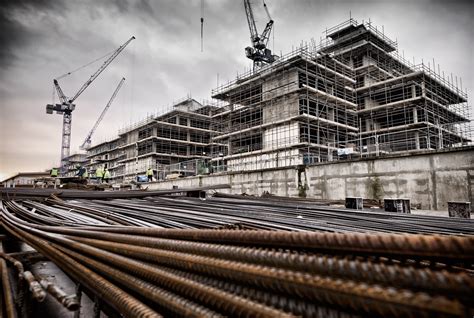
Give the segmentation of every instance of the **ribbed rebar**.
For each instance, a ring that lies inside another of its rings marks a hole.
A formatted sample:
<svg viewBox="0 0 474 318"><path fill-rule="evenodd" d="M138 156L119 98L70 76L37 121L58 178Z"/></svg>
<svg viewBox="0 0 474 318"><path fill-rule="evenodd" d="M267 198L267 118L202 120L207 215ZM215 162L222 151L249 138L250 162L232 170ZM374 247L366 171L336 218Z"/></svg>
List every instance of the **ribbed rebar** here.
<svg viewBox="0 0 474 318"><path fill-rule="evenodd" d="M322 318L331 317L358 317L358 316L350 313L323 306L314 302L309 302L293 296L277 293L273 293L266 290L251 287L241 284L237 284L228 280L222 280L212 277L197 274L176 269L167 268L161 266L160 268L173 274L187 278L208 285L248 298L285 311L290 312L298 316L307 317L318 317Z"/></svg>
<svg viewBox="0 0 474 318"><path fill-rule="evenodd" d="M4 228L16 237L25 241L39 251L45 254L57 264L64 269L73 277L80 281L92 291L101 297L125 316L128 317L162 317L150 308L112 284L100 276L75 261L65 254L51 247L49 243L18 228L13 228L5 222L3 222Z"/></svg>
<svg viewBox="0 0 474 318"><path fill-rule="evenodd" d="M82 282L87 290L94 292L98 308L113 308L118 314L130 317L157 315L156 310L171 316L265 316L349 317L353 315L391 317L468 317L473 310L471 300L474 296L474 286L472 266L474 259L474 236L465 234L474 233L469 220L436 219L419 216L384 215L370 212L350 212L305 204L297 208L286 202L279 203L256 200L219 199L203 201L162 197L146 199L66 202L56 198L42 202L0 202L1 219L5 229L54 262L76 281ZM18 253L18 260L28 260ZM405 232L430 234L388 233Z"/></svg>
<svg viewBox="0 0 474 318"><path fill-rule="evenodd" d="M250 284L260 288L297 295L311 301L320 301L357 310L367 308L382 315L390 315L395 312L401 315L414 315L413 312L424 311L432 313L436 312L451 315L460 315L464 309L460 303L440 296L432 296L422 293L414 293L408 290L398 290L391 288L387 289L376 285L369 285L347 280L343 280L300 272L265 266L254 265L245 263L183 253L102 241L79 238L82 242L120 254L153 262L171 267L195 271L207 275L215 276L223 279Z"/></svg>
<svg viewBox="0 0 474 318"><path fill-rule="evenodd" d="M39 282L44 289L55 299L62 305L67 309L71 311L77 311L80 305L77 298L75 294L68 295L56 285L49 281L45 279L38 279Z"/></svg>
<svg viewBox="0 0 474 318"><path fill-rule="evenodd" d="M257 231L235 230L181 230L132 227L125 227L121 228L108 228L107 232L148 236L182 240L201 241L216 243L225 243L276 247L283 248L311 249L317 251L358 253L372 255L376 254L421 257L434 257L446 260L455 260L474 261L474 236L413 235L405 234L382 234L348 233L302 232L272 231L261 230ZM56 232L68 233L67 229L51 229Z"/></svg>
<svg viewBox="0 0 474 318"><path fill-rule="evenodd" d="M225 313L230 315L257 316L292 316L259 303L253 302L226 292L188 280L184 280L181 278L159 270L153 267L137 261L83 244L70 240L54 236L49 236L45 233L35 230L29 230L32 232L49 238L49 240L54 241L78 251L85 253L109 263L112 263L130 273L133 273L141 277L154 282L169 289L174 290L178 293L197 300L214 308L217 308Z"/></svg>
<svg viewBox="0 0 474 318"><path fill-rule="evenodd" d="M4 259L0 258L0 262L1 280L2 286L3 302L5 307L6 317L9 318L14 318L17 316L16 312L11 283L8 273L7 263ZM0 245L0 250L3 250Z"/></svg>
<svg viewBox="0 0 474 318"><path fill-rule="evenodd" d="M63 252L74 258L78 261L98 271L124 286L133 290L148 299L156 303L163 308L165 308L173 314L185 317L218 317L219 315L209 309L199 305L178 295L176 295L143 280L109 266L103 264L88 257L56 244L52 244L57 248Z"/></svg>
<svg viewBox="0 0 474 318"><path fill-rule="evenodd" d="M423 269L418 269L411 267L404 267L396 265L388 265L366 261L351 260L337 257L310 255L303 253L287 252L266 249L239 247L220 244L199 243L186 241L164 239L88 231L74 231L79 235L91 238L97 238L109 241L173 251L215 257L223 259L243 261L256 264L309 272L325 276L333 276L371 283L377 283L392 286L396 286L418 290L438 292L450 296L455 296L469 299L474 296L474 279L465 273L451 274L445 270L435 271L427 268ZM70 238L94 245L93 241L76 237ZM126 246L129 250L131 246Z"/></svg>

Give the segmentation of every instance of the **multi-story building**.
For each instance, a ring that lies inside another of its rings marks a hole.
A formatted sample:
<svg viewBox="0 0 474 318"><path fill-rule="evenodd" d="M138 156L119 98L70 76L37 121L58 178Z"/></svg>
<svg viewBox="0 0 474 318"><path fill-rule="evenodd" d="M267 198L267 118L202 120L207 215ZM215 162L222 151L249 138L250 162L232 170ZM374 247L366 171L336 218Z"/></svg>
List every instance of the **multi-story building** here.
<svg viewBox="0 0 474 318"><path fill-rule="evenodd" d="M123 165L120 164L120 160L124 157L124 152L120 148L122 141L120 137L118 137L111 140L100 143L91 147L87 149L87 163L85 166L88 171L94 175L97 168L107 169L111 172L111 177L117 179L115 180L119 182L123 181L118 177L123 174Z"/></svg>
<svg viewBox="0 0 474 318"><path fill-rule="evenodd" d="M458 88L456 83L449 82L441 76L434 65L413 65L396 54L397 43L388 38L369 23L358 24L352 19L326 32L329 41L317 52L326 54L350 67L354 72L356 83L354 87L357 99L361 146L385 152L392 152L425 149L440 149L468 142L460 124L469 122L468 116L467 95Z"/></svg>
<svg viewBox="0 0 474 318"><path fill-rule="evenodd" d="M163 172L171 172L168 167L175 164L198 159L207 160L211 158L212 152L225 147L211 142L211 137L219 132L211 130L212 113L219 110L216 106L203 105L191 98L187 98L175 104L171 110L159 115L153 115L140 122L119 131L119 135L116 139L96 145L88 149L88 157L91 161L89 167L94 171L99 165L110 170L112 179L117 182L134 180L136 176L145 174L148 168L154 169L156 178L164 178ZM184 175L191 173L190 166L182 165L178 171ZM192 172L196 173L194 167Z"/></svg>
<svg viewBox="0 0 474 318"><path fill-rule="evenodd" d="M222 101L228 110L216 115L220 119L222 135L216 136L213 140L228 144L228 153L223 157L229 170L235 171L260 169L305 164L322 161L330 161L351 156L371 155L423 149L438 149L460 145L470 141L462 124L468 123L467 95L424 64L415 66L401 58L396 51L397 44L369 23L360 24L352 19L326 31L327 39L319 45L301 47L272 64L239 76L236 80L214 90L213 97Z"/></svg>
<svg viewBox="0 0 474 318"><path fill-rule="evenodd" d="M199 162L211 162L205 167L209 172L257 170L301 165L364 156L381 156L388 153L447 148L465 144L470 141L467 96L453 81L444 78L429 65L413 65L397 54L397 43L369 23L359 23L352 19L326 30L326 39L318 45L302 46L271 64L238 76L236 80L213 90L212 96L217 102L201 104L191 98L187 98L175 104L172 109L162 114L150 116L143 121L120 131L117 139L91 147L88 152L89 166L94 168L99 164L109 168L113 179L120 181L132 180L136 175L143 174L150 167L157 171L160 179L165 177L159 173L178 171L182 175L197 174Z"/></svg>

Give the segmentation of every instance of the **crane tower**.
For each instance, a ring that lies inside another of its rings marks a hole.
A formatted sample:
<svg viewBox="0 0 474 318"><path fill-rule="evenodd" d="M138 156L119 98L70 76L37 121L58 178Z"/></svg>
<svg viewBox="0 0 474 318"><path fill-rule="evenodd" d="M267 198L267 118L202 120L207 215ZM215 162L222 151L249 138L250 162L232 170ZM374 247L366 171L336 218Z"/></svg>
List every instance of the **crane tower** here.
<svg viewBox="0 0 474 318"><path fill-rule="evenodd" d="M46 104L46 114L53 114L54 110L58 114L63 115L62 141L61 148L61 161L60 168L61 172L64 172L67 162L66 158L69 156L70 152L71 127L72 121L72 113L76 106L74 102L87 88L107 67L125 48L135 37L133 36L111 54L109 58L102 64L96 72L92 74L90 78L85 82L72 98L67 98L62 90L57 79L52 80L61 104Z"/></svg>

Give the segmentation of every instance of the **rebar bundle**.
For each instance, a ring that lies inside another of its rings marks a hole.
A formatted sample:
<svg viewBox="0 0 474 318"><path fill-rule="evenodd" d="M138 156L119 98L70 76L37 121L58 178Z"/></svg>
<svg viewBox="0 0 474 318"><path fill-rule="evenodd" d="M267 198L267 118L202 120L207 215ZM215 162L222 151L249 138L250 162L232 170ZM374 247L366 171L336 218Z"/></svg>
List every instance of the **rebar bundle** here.
<svg viewBox="0 0 474 318"><path fill-rule="evenodd" d="M55 197L42 201L3 201L2 206L2 224L7 233L26 243L55 263L70 276L124 317L191 316L226 316L383 317L472 317L474 241L471 221L417 216L401 216L371 212L359 212L301 203L297 206L260 200L218 199L199 200L190 198L170 197L130 199L63 201Z"/></svg>

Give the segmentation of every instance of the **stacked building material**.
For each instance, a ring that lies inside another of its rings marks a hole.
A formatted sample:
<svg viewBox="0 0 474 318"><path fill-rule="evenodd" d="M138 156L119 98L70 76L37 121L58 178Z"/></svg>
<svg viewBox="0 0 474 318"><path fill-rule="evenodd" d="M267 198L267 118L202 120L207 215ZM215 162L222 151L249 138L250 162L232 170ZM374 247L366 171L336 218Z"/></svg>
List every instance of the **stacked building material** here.
<svg viewBox="0 0 474 318"><path fill-rule="evenodd" d="M468 317L473 311L471 300L474 295L472 268L474 257L474 240L471 220L443 218L443 222L434 222L436 218L407 215L359 212L301 203L301 206L255 200L171 198L159 198L101 201L63 201L57 198L44 202L26 201L20 202L4 201L2 205L2 224L7 233L25 242L52 261L115 312L127 317L194 316L285 316L330 317L376 316L383 317ZM404 228L413 223L413 231L428 234L406 234ZM313 225L326 219L327 228L318 228ZM374 223L384 231L401 233L384 233L375 230Z"/></svg>

